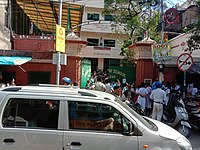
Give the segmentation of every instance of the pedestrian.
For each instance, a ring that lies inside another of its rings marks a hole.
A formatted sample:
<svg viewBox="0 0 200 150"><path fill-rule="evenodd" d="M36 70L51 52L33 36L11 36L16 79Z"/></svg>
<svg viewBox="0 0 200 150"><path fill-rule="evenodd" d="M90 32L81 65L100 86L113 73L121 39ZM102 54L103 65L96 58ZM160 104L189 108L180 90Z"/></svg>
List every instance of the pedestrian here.
<svg viewBox="0 0 200 150"><path fill-rule="evenodd" d="M111 86L111 82L109 78L106 78L105 81L105 87L106 91L104 92L111 93L113 92L113 87Z"/></svg>
<svg viewBox="0 0 200 150"><path fill-rule="evenodd" d="M166 98L167 98L165 103L167 106L171 93L171 84L168 82L167 81L165 88L166 86L165 90L166 94Z"/></svg>
<svg viewBox="0 0 200 150"><path fill-rule="evenodd" d="M90 85L90 80L88 79L85 86L85 89L89 89Z"/></svg>
<svg viewBox="0 0 200 150"><path fill-rule="evenodd" d="M15 81L15 80L16 79L12 78L9 84L9 86L16 86Z"/></svg>
<svg viewBox="0 0 200 150"><path fill-rule="evenodd" d="M123 94L128 88L127 86L129 86L129 85L127 82L123 85L125 85L122 90L122 96Z"/></svg>
<svg viewBox="0 0 200 150"><path fill-rule="evenodd" d="M3 77L0 73L0 88L7 86L6 85L3 81Z"/></svg>
<svg viewBox="0 0 200 150"><path fill-rule="evenodd" d="M146 105L145 103L146 116L150 116L152 111L152 100L150 98L150 94L151 96L152 89L149 83L146 83L146 86L145 86L148 92L148 95L146 97Z"/></svg>
<svg viewBox="0 0 200 150"><path fill-rule="evenodd" d="M148 92L146 88L145 89L145 84L143 83L141 83L141 86L138 91L138 95L137 102L141 105L143 110L145 110L145 109L146 105L145 107L146 101L146 97L148 94Z"/></svg>
<svg viewBox="0 0 200 150"><path fill-rule="evenodd" d="M187 95L188 96L194 96L197 92L198 90L195 86L194 88L194 83L190 83L192 84L188 84Z"/></svg>
<svg viewBox="0 0 200 150"><path fill-rule="evenodd" d="M166 92L160 88L162 88L162 83L158 82L156 84L156 89L152 91L151 95L150 96L150 97L153 101L153 107L152 118L157 120L161 121L163 113L163 105L165 104L166 98Z"/></svg>
<svg viewBox="0 0 200 150"><path fill-rule="evenodd" d="M71 82L72 82L70 78L66 77L63 77L62 80L64 83L64 85L69 86L71 86Z"/></svg>
<svg viewBox="0 0 200 150"><path fill-rule="evenodd" d="M134 102L133 98L135 97L135 93L132 91L131 90L131 86L129 83L126 87L126 89L122 95L121 99L123 100L121 101L128 101L132 103L134 103Z"/></svg>
<svg viewBox="0 0 200 150"><path fill-rule="evenodd" d="M117 97L120 98L120 89L121 87L117 85L116 84L113 88L113 90L112 94Z"/></svg>
<svg viewBox="0 0 200 150"><path fill-rule="evenodd" d="M102 80L100 76L97 76L97 82L96 80L94 89L98 91L102 91L105 92L106 91L105 84L102 83Z"/></svg>
<svg viewBox="0 0 200 150"><path fill-rule="evenodd" d="M154 82L152 84L152 90L155 90L156 88L156 83L160 81L159 80L157 77Z"/></svg>

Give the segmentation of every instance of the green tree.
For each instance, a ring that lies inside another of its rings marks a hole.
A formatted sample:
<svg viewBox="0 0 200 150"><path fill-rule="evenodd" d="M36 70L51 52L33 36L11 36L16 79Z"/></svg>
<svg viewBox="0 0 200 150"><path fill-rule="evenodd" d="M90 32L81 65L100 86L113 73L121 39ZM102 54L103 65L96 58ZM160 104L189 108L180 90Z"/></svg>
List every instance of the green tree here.
<svg viewBox="0 0 200 150"><path fill-rule="evenodd" d="M108 14L115 15L115 20L116 24L123 26L124 26L124 32L128 35L128 39L125 40L121 49L121 54L125 56L124 62L125 61L134 63L133 56L134 58L134 53L128 49L128 46L144 38L144 33L147 32L149 37L156 41L159 41L160 37L160 33L157 32L157 28L159 24L160 16L159 12L158 10L154 10L151 8L158 8L158 1L156 0L146 1L145 3L141 1L125 0L104 0L104 10L103 14ZM144 15L147 14L146 18L142 17L143 13ZM118 32L116 29L114 33Z"/></svg>

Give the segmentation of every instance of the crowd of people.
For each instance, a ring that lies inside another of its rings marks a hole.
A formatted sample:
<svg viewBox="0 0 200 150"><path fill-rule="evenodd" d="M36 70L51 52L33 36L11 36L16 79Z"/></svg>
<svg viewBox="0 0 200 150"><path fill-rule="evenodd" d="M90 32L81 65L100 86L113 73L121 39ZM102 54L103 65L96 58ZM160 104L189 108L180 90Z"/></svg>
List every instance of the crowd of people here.
<svg viewBox="0 0 200 150"><path fill-rule="evenodd" d="M173 86L169 83L163 84L159 82L158 77L152 84L148 83L142 83L138 86L136 87L134 83L131 84L127 83L121 83L118 79L113 82L109 79L109 76L102 76L98 74L94 73L92 77L87 82L85 88L88 89L106 92L114 95L121 99L124 102L128 101L129 102L133 104L140 104L140 105L144 111L146 116L152 117L154 119L161 121L162 116L163 112L163 105L167 105L170 97L171 93L180 93L183 91L183 87L180 84L176 83ZM187 95L194 95L198 90L194 85L193 83L189 84L188 83L187 92L186 90Z"/></svg>

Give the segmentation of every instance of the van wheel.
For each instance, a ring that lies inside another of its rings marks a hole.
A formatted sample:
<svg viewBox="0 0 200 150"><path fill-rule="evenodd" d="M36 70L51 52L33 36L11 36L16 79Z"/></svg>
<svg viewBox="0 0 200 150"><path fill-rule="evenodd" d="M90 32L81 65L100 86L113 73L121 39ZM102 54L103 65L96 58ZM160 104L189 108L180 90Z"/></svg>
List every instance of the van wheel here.
<svg viewBox="0 0 200 150"><path fill-rule="evenodd" d="M176 128L176 130L186 137L187 138L189 138L191 134L191 128L190 128L186 126L180 125L179 124Z"/></svg>

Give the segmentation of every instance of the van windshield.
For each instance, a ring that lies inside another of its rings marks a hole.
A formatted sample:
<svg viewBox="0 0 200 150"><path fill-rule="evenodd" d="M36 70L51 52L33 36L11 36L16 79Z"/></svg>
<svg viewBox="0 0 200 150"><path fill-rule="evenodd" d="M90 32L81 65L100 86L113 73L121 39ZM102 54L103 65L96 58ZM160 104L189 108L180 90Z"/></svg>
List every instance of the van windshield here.
<svg viewBox="0 0 200 150"><path fill-rule="evenodd" d="M156 125L151 121L149 120L145 117L145 118L141 115L136 112L123 102L118 98L116 97L115 101L120 104L124 107L127 109L125 110L127 110L133 115L142 123L148 128L152 130L157 131L158 129Z"/></svg>

